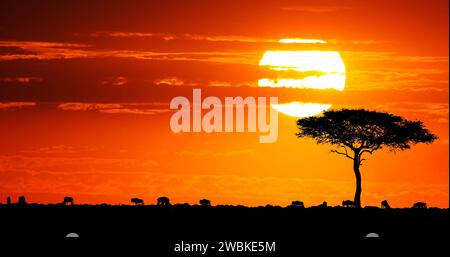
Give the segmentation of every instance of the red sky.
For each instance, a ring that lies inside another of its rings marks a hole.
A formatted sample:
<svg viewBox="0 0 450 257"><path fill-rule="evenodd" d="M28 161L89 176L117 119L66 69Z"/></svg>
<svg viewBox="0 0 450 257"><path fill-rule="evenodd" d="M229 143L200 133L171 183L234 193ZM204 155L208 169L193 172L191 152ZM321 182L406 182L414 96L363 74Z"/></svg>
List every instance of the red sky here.
<svg viewBox="0 0 450 257"><path fill-rule="evenodd" d="M295 137L295 118L279 114L279 140L273 144L259 144L257 133L197 134L174 134L169 127L170 114L169 103L174 96L192 96L192 88L202 88L204 96L278 96L281 102L296 101L333 103L333 108L363 108L394 113L409 119L421 119L440 139L431 145L419 145L407 151L394 153L383 150L375 153L362 167L363 185L362 203L366 205L377 205L386 198L392 206L411 206L414 201L426 201L431 206L448 207L449 156L448 1L264 1L111 1L94 3L90 1L1 1L0 6L0 194L0 203L8 196L26 195L30 202L58 202L67 194L80 203L128 203L131 197L140 197L150 203L159 196L166 195L174 202L196 203L200 198L209 198L213 204L286 205L293 200L303 200L307 206L318 204L325 200L332 205L353 197L354 181L351 161L330 152L331 147ZM345 64L347 80L344 91L273 88L258 88L257 81L269 72L258 65L263 53L269 50L330 50L339 52ZM326 40L324 45L277 44L280 38L310 38Z"/></svg>

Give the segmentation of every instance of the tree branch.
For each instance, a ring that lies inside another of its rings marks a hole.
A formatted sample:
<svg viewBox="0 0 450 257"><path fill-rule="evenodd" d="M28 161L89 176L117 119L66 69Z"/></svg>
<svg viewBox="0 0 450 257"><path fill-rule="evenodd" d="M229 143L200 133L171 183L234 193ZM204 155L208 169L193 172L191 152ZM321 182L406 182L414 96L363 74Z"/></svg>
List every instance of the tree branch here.
<svg viewBox="0 0 450 257"><path fill-rule="evenodd" d="M366 160L367 159L360 159L359 164L359 166L362 166L362 162Z"/></svg>
<svg viewBox="0 0 450 257"><path fill-rule="evenodd" d="M366 149L361 151L359 155L360 159L362 155L362 154L366 152L370 154L371 154L375 151L381 148L381 146L377 146L371 149Z"/></svg>
<svg viewBox="0 0 450 257"><path fill-rule="evenodd" d="M336 153L340 155L343 155L350 159L354 160L354 158L349 155L348 156L347 150L344 146L345 152L346 153L342 152L341 152L337 150L331 150L331 152Z"/></svg>
<svg viewBox="0 0 450 257"><path fill-rule="evenodd" d="M347 142L342 142L344 145L348 147L352 150L355 150L355 148L351 143ZM347 149L345 147L343 148Z"/></svg>

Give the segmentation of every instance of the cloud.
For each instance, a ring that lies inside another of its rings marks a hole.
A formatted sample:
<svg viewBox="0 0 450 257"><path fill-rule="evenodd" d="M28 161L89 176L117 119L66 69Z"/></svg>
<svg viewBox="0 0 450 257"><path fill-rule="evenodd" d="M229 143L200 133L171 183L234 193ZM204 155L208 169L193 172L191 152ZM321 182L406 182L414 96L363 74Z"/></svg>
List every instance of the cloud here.
<svg viewBox="0 0 450 257"><path fill-rule="evenodd" d="M153 115L162 113L171 112L166 104L167 108L161 107L156 108L157 105L151 103L149 104L140 104L128 103L124 104L118 103L87 103L73 102L71 103L65 103L59 104L57 108L61 110L68 111L97 111L102 113L113 114L130 114Z"/></svg>
<svg viewBox="0 0 450 257"><path fill-rule="evenodd" d="M24 153L29 153L48 154L67 154L78 153L78 151L76 151L74 147L70 146L62 145L56 145L54 146L42 147L34 149L21 151Z"/></svg>
<svg viewBox="0 0 450 257"><path fill-rule="evenodd" d="M107 109L101 110L99 111L103 113L118 114L136 114L149 115L153 115L159 113L164 113L169 111L170 110L165 111L167 110L148 109L139 109L121 108L117 108L113 109Z"/></svg>
<svg viewBox="0 0 450 257"><path fill-rule="evenodd" d="M39 82L43 81L43 78L37 77L2 77L1 79L0 77L0 82L11 83L15 82L25 84L33 82Z"/></svg>
<svg viewBox="0 0 450 257"><path fill-rule="evenodd" d="M367 51L342 51L341 54L347 58L351 59L353 61L387 61L406 62L429 63L445 63L449 61L448 56L427 56L405 55L400 55L394 52L385 52L375 51L371 52Z"/></svg>
<svg viewBox="0 0 450 257"><path fill-rule="evenodd" d="M128 81L127 77L121 76L119 76L109 79L104 80L100 83L103 85L123 86L124 85L128 83Z"/></svg>
<svg viewBox="0 0 450 257"><path fill-rule="evenodd" d="M104 110L122 108L122 105L118 104L113 104L93 103L64 103L58 105L58 109L59 109L67 111L85 111L100 110Z"/></svg>
<svg viewBox="0 0 450 257"><path fill-rule="evenodd" d="M194 61L205 62L228 63L233 63L248 64L257 65L260 58L260 53L254 52L236 52L232 51L228 52L224 51L225 52L165 52L167 53L159 52L135 51L114 51L104 54L108 54L113 57L128 58L132 58L150 60L177 61Z"/></svg>
<svg viewBox="0 0 450 257"><path fill-rule="evenodd" d="M73 146L69 146L62 144L58 145L48 146L32 148L25 150L20 151L21 153L30 154L42 154L46 155L57 154L76 154L91 153L99 150L101 148L97 147L87 146L77 147Z"/></svg>
<svg viewBox="0 0 450 257"><path fill-rule="evenodd" d="M294 38L285 38L278 40L279 43L290 44L294 44L298 43L303 44L318 44L316 43L324 44L328 42L323 40L317 39L312 39Z"/></svg>
<svg viewBox="0 0 450 257"><path fill-rule="evenodd" d="M297 37L277 38L272 38L252 37L232 35L217 35L213 36L209 35L193 34L183 34L175 35L177 34L158 33L117 31L110 32L95 32L90 34L90 36L97 37L135 38L142 38L151 37L166 40L164 41L183 40L215 42L249 43L268 43L299 44L324 44L328 43L333 44L358 45L371 45L383 43L388 43L388 41L370 40L356 40L334 39L326 40ZM330 10L332 9L326 8L322 10Z"/></svg>
<svg viewBox="0 0 450 257"><path fill-rule="evenodd" d="M343 10L347 10L351 8L347 6L306 6L301 5L303 6L284 6L280 8L281 10L286 11L306 12L315 13L324 13L337 12Z"/></svg>
<svg viewBox="0 0 450 257"><path fill-rule="evenodd" d="M335 39L331 39L326 41L329 43L334 44L355 45L372 45L384 43L388 43L389 41L370 40L351 40L339 39L341 40Z"/></svg>
<svg viewBox="0 0 450 257"><path fill-rule="evenodd" d="M33 102L0 102L0 110L10 109L15 108L29 107L33 107L37 105L37 103Z"/></svg>
<svg viewBox="0 0 450 257"><path fill-rule="evenodd" d="M149 37L159 38L166 41L177 40L187 40L200 41L223 42L230 42L253 43L270 43L277 42L277 39L258 38L254 37L236 36L231 35L215 36L211 36L196 34L183 34L175 35L177 34L156 33L140 32L113 31L109 32L95 32L90 34L90 36L97 37L105 36L110 37L130 38Z"/></svg>
<svg viewBox="0 0 450 257"><path fill-rule="evenodd" d="M183 34L183 38L186 39L200 41L222 42L230 42L251 43L273 43L278 41L277 39L263 38L250 37L238 36L229 35L221 36L209 36L194 34Z"/></svg>
<svg viewBox="0 0 450 257"><path fill-rule="evenodd" d="M165 78L157 79L154 81L154 84L159 85L179 86L181 86L185 85L185 81L177 77L169 77Z"/></svg>
<svg viewBox="0 0 450 257"><path fill-rule="evenodd" d="M0 48L3 47L15 48L17 53L9 53L0 55L0 60L32 59L61 59L74 58L89 57L91 56L90 52L84 49L92 46L84 44L68 43L52 42L30 41L0 41Z"/></svg>
<svg viewBox="0 0 450 257"><path fill-rule="evenodd" d="M177 39L178 37L176 36L163 33L158 33L138 32L134 32L114 31L97 31L99 32L90 33L89 35L93 37L111 37L126 38L133 37L131 38L150 37L154 37L161 38L167 41Z"/></svg>
<svg viewBox="0 0 450 257"><path fill-rule="evenodd" d="M208 81L208 86L213 87L229 87L238 86L236 85L231 84L233 83L223 81L210 81L209 83Z"/></svg>
<svg viewBox="0 0 450 257"><path fill-rule="evenodd" d="M43 42L33 41L29 42L13 41L0 41L0 47L13 47L17 49L14 53L9 52L0 55L0 61L27 59L49 60L58 59L89 58L104 58L108 57L123 58L130 58L150 60L175 61L193 61L206 62L229 63L239 63L252 64L256 65L259 59L259 53L251 52L237 52L233 51L227 52L176 52L159 52L131 50L111 50L93 49L91 45L75 44L71 44L52 42Z"/></svg>
<svg viewBox="0 0 450 257"><path fill-rule="evenodd" d="M362 70L352 70L347 73L348 77L347 86L349 88L361 90L383 89L396 90L425 91L429 90L444 91L448 90L448 70L443 70L431 68L429 69L410 69L406 70L398 69L384 69ZM360 82L364 82L362 86L359 85Z"/></svg>
<svg viewBox="0 0 450 257"><path fill-rule="evenodd" d="M99 32L94 32L89 34L90 36L95 37L109 36L110 37L151 37L161 35L156 33L135 32L126 32L114 31L110 32L104 31L97 31Z"/></svg>
<svg viewBox="0 0 450 257"><path fill-rule="evenodd" d="M153 81L155 85L162 86L201 86L205 85L211 87L239 87L244 86L257 87L257 81L244 82L232 83L234 82L224 81L215 80L209 81L191 81L177 77L165 77L167 78L163 78L157 79Z"/></svg>

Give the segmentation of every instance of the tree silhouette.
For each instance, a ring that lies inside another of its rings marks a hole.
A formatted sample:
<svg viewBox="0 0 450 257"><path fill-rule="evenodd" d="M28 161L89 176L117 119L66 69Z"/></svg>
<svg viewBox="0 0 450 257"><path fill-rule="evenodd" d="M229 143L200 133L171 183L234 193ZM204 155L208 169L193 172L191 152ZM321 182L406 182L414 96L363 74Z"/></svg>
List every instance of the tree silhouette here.
<svg viewBox="0 0 450 257"><path fill-rule="evenodd" d="M361 179L360 166L364 160L363 155L367 153L371 154L375 151L386 147L392 151L409 149L413 145L419 143L431 143L438 138L426 129L421 121L410 121L398 116L387 113L372 111L361 109L354 110L348 109L325 111L321 116L310 117L299 119L297 122L299 132L295 135L300 138L305 137L309 137L315 139L318 144L330 144L339 148L331 151L344 156L353 161L353 168L356 179L356 190L354 198L354 203L356 207L361 208Z"/></svg>

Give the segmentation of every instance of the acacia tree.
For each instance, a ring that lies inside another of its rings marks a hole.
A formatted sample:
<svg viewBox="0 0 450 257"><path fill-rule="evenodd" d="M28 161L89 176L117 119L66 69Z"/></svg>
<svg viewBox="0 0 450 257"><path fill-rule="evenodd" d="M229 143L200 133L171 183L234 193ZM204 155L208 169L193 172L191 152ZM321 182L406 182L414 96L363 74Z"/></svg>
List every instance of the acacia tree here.
<svg viewBox="0 0 450 257"><path fill-rule="evenodd" d="M354 110L350 109L344 109L323 112L323 115L298 119L297 124L299 131L296 136L300 138L307 137L315 139L318 144L330 144L336 146L336 149L330 151L345 156L353 161L353 169L356 179L356 190L354 198L354 203L356 207L361 208L361 178L360 167L365 159L362 157L366 154L371 154L375 151L385 147L392 151L403 150L409 149L413 145L419 143L431 143L438 138L426 129L421 121L410 121L398 116L387 113L372 111L361 109Z"/></svg>

